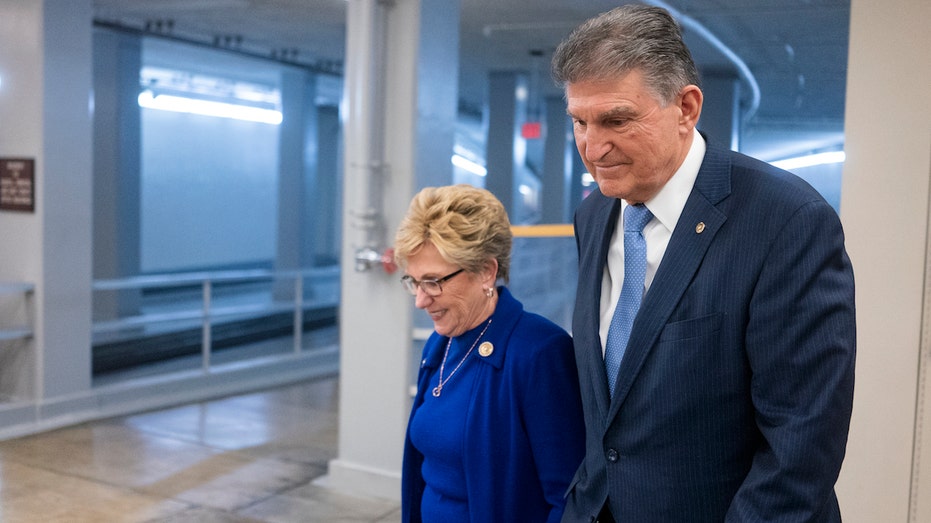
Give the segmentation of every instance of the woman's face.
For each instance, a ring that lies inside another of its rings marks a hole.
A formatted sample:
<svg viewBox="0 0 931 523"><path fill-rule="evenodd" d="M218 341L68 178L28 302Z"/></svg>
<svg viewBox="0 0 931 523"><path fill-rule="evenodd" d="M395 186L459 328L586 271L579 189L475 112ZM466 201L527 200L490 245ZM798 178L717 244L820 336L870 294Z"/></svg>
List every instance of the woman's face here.
<svg viewBox="0 0 931 523"><path fill-rule="evenodd" d="M462 334L475 327L491 315L493 308L489 309L491 299L486 295L485 288L494 288L494 272L486 271L480 274L464 271L441 283L442 293L437 296L429 296L418 285L415 298L415 306L426 311L433 321L435 331L443 336L454 337ZM442 278L462 268L445 260L434 245L428 240L421 249L407 259L407 267L406 274L418 281Z"/></svg>

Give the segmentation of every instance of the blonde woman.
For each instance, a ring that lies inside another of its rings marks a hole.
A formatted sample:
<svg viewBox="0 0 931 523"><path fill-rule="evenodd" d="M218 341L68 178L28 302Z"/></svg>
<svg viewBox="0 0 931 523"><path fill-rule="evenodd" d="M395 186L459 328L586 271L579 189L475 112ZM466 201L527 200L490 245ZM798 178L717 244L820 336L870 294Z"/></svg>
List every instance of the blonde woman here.
<svg viewBox="0 0 931 523"><path fill-rule="evenodd" d="M527 312L501 283L508 283L512 237L508 217L501 203L489 191L464 185L422 189L414 198L396 236L395 257L405 276L400 280L415 299L415 305L429 314L436 330L425 343L417 390L407 432L402 479L402 522L484 523L496 521L558 522L562 516L565 491L582 458L584 433L579 389L571 339L564 330L543 317Z"/></svg>

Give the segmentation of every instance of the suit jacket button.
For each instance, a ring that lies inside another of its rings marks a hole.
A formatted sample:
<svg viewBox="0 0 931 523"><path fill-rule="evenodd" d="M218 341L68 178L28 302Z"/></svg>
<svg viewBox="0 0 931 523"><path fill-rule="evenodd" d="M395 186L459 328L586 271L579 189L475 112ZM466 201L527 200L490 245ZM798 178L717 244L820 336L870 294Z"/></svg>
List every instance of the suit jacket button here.
<svg viewBox="0 0 931 523"><path fill-rule="evenodd" d="M617 462L619 458L619 454L616 449L611 448L613 449L608 449L606 453L606 457L608 461L613 463Z"/></svg>

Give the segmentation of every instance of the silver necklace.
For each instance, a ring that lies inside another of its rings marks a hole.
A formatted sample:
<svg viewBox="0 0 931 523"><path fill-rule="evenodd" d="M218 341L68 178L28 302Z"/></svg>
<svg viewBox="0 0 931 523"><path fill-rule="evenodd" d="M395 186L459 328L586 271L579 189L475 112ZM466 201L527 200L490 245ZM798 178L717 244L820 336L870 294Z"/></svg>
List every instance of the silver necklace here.
<svg viewBox="0 0 931 523"><path fill-rule="evenodd" d="M451 345L452 337L449 338L443 359L440 367L438 385L432 389L432 394L435 398L440 396L445 385L459 369L463 364L474 349L487 330L493 319L489 319L488 323L485 326L470 348L449 375L444 380L443 376L446 362L448 357Z"/></svg>

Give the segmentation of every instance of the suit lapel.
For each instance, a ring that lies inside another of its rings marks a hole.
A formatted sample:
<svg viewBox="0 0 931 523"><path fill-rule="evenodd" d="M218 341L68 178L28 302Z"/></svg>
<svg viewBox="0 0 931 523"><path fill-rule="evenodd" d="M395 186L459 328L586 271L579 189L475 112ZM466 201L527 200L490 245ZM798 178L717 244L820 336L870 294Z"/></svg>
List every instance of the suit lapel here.
<svg viewBox="0 0 931 523"><path fill-rule="evenodd" d="M673 233L661 263L634 323L623 361L620 368L614 396L609 410L608 423L614 417L628 394L649 353L696 273L713 239L726 220L726 215L714 206L730 194L730 161L726 151L714 148L710 143L694 186Z"/></svg>
<svg viewBox="0 0 931 523"><path fill-rule="evenodd" d="M585 226L576 225L576 231L582 231L583 237L579 238L579 243L584 250L579 252L582 275L577 291L576 308L576 317L584 319L576 325L576 330L573 334L576 341L576 346L582 348L578 362L580 369L584 367L584 374L592 378L582 385L590 387L590 397L594 398L601 419L605 419L609 409L609 400L607 379L604 368L603 353L599 333L601 290L602 280L611 238L617 223L620 207L620 200L595 193L589 197L592 208L587 210L584 216Z"/></svg>

